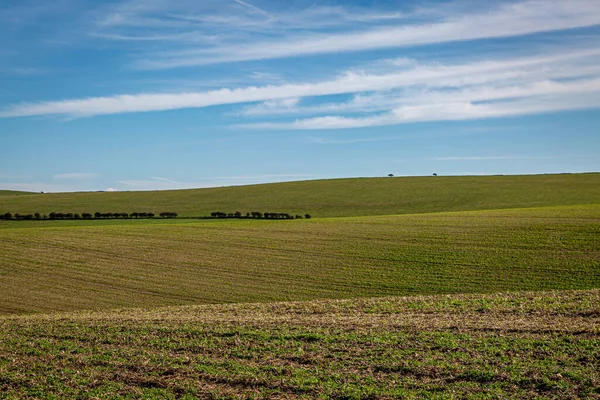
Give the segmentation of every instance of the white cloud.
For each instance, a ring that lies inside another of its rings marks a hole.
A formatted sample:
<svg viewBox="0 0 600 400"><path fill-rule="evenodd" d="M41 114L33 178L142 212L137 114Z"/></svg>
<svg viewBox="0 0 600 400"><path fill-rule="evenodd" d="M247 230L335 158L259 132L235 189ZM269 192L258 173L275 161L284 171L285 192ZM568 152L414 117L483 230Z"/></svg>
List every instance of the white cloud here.
<svg viewBox="0 0 600 400"><path fill-rule="evenodd" d="M258 7L247 2L245 2L241 0L233 0L233 1L246 7L247 7L253 11L257 12L264 15L271 17L271 16L269 13L262 9Z"/></svg>
<svg viewBox="0 0 600 400"><path fill-rule="evenodd" d="M480 11L464 15L452 15L439 22L414 23L401 26L380 27L365 31L315 35L307 37L286 37L278 41L265 41L254 43L244 43L237 45L222 45L211 48L196 49L170 52L156 55L153 59L142 60L137 63L138 67L159 69L227 62L257 60L317 54L360 51L458 41L514 36L592 26L600 24L600 8L596 2L588 0L531 0L518 3L501 3L496 9Z"/></svg>
<svg viewBox="0 0 600 400"><path fill-rule="evenodd" d="M94 173L64 173L62 174L57 174L52 177L55 179L78 180L87 180L94 179L99 177L99 175Z"/></svg>
<svg viewBox="0 0 600 400"><path fill-rule="evenodd" d="M269 106L283 105L290 108L297 98L305 97L389 90L414 87L427 88L441 88L446 87L467 88L471 86L491 84L506 86L513 82L522 86L526 83L544 80L575 78L585 75L600 77L600 49L587 49L549 56L517 58L450 65L432 64L417 65L407 70L403 65L398 72L382 74L361 74L348 72L335 79L321 82L273 85L230 89L226 88L212 91L169 94L148 94L126 95L34 103L27 103L13 106L0 111L0 117L8 117L65 114L72 117L81 117L106 114L170 110L262 101L277 100L281 103L270 103ZM534 90L543 91L548 89L541 86L554 85L554 90L559 90L559 84L544 83ZM428 96L424 91L420 96Z"/></svg>
<svg viewBox="0 0 600 400"><path fill-rule="evenodd" d="M268 100L261 103L249 106L243 109L242 113L245 115L262 115L292 112L296 109L296 107L300 100L297 96L293 98L289 98L272 100Z"/></svg>
<svg viewBox="0 0 600 400"><path fill-rule="evenodd" d="M538 97L480 104L467 101L459 102L445 102L437 104L425 104L399 107L388 112L368 117L350 117L330 116L301 119L292 122L276 123L259 123L242 125L246 128L263 129L285 129L308 130L337 129L359 128L429 121L447 121L470 120L489 118L496 118L590 108L600 108L600 89L595 92L586 94L573 94L556 97Z"/></svg>
<svg viewBox="0 0 600 400"><path fill-rule="evenodd" d="M108 187L110 188L106 188L105 191L108 192L116 192L120 190L116 188Z"/></svg>
<svg viewBox="0 0 600 400"><path fill-rule="evenodd" d="M165 182L172 183L178 183L175 181L167 178L159 177L152 177L151 179L153 180Z"/></svg>

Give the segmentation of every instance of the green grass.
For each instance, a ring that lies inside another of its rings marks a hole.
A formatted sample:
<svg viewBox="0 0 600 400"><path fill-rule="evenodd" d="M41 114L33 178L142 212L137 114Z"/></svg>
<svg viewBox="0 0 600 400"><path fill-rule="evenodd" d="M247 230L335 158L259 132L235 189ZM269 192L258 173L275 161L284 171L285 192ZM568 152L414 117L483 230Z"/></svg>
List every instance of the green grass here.
<svg viewBox="0 0 600 400"><path fill-rule="evenodd" d="M0 213L172 211L186 216L207 214L212 211L269 211L312 214L318 218L286 221L209 220L0 221L0 371L0 398L302 398L371 399L403 398L472 399L511 398L600 398L600 174L524 176L350 179L162 192L35 194L0 193Z"/></svg>
<svg viewBox="0 0 600 400"><path fill-rule="evenodd" d="M132 212L136 211L159 212L172 210L183 216L197 216L208 215L213 211L233 212L237 211L286 212L303 215L309 213L316 217L330 217L404 214L432 212L534 207L588 204L600 204L600 173L583 174L534 175L522 176L496 176L361 178L306 181L243 186L171 191L34 194L14 196L0 196L0 213L8 212L25 214L59 212Z"/></svg>
<svg viewBox="0 0 600 400"><path fill-rule="evenodd" d="M30 192L21 191L5 190L0 190L0 196L13 196L32 195L36 193Z"/></svg>
<svg viewBox="0 0 600 400"><path fill-rule="evenodd" d="M0 313L23 313L119 307L238 302L260 302L397 295L567 289L588 289L600 287L600 205L389 216L280 221L152 221L76 222L83 225L62 226L60 222L4 221L0 233Z"/></svg>
<svg viewBox="0 0 600 400"><path fill-rule="evenodd" d="M163 398L223 398L438 399L493 399L510 398L531 399L600 398L600 291L581 291L366 299L315 301L310 302L195 306L146 310L140 309L0 318L0 398Z"/></svg>

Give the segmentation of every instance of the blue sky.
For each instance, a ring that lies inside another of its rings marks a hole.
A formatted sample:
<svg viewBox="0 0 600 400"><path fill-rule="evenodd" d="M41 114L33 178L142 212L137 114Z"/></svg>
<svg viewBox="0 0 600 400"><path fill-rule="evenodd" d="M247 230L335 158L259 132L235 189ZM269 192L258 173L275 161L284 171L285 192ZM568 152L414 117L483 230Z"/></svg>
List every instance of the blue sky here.
<svg viewBox="0 0 600 400"><path fill-rule="evenodd" d="M0 189L50 191L173 189L340 177L439 175L525 174L600 171L600 0L314 1L218 0L130 0L126 1L74 0L3 0L0 15Z"/></svg>

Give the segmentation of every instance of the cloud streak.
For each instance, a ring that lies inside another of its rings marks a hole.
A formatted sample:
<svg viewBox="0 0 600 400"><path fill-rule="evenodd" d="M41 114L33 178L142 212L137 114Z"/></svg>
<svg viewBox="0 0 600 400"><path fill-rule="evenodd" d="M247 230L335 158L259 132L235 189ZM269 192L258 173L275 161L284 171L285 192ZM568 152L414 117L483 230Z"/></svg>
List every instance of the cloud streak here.
<svg viewBox="0 0 600 400"><path fill-rule="evenodd" d="M508 37L594 26L600 24L600 8L591 0L530 0L519 3L501 3L497 8L464 15L451 15L438 22L415 23L398 26L379 27L359 32L349 32L330 34L317 34L306 37L287 37L278 41L262 41L232 45L222 45L211 48L182 50L158 54L151 58L138 61L136 67L148 69L161 69L220 63L293 57L333 53L352 52L462 41Z"/></svg>
<svg viewBox="0 0 600 400"><path fill-rule="evenodd" d="M260 123L243 125L243 128L289 130L314 130L359 128L431 121L453 121L511 117L534 114L583 109L600 108L600 86L596 86L593 93L584 94L574 93L566 96L554 97L537 97L482 104L467 101L459 102L449 102L398 107L388 112L368 117L354 117L330 116L301 119L292 122L278 123Z"/></svg>
<svg viewBox="0 0 600 400"><path fill-rule="evenodd" d="M97 115L171 110L243 103L264 102L245 110L246 114L261 115L302 112L312 113L327 112L361 112L391 111L385 114L360 118L328 116L280 124L267 123L247 126L265 128L315 129L319 125L326 128L379 125L437 119L481 118L569 109L596 107L600 80L600 49L582 49L556 55L517 58L446 65L435 63L401 65L394 71L382 74L370 74L347 72L332 80L294 84L271 85L188 93L123 95L14 105L0 111L0 117L18 117L42 115L66 115L70 117L87 117ZM313 106L303 111L300 105L300 98L358 93L351 102ZM479 103L515 99L521 102L490 104ZM525 98L535 98L538 103L526 103Z"/></svg>

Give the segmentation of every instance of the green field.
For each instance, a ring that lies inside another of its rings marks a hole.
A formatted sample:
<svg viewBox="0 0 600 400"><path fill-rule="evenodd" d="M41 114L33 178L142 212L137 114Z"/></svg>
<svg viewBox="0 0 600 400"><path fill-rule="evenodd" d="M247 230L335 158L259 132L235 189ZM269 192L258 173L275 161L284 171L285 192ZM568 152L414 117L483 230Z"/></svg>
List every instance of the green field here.
<svg viewBox="0 0 600 400"><path fill-rule="evenodd" d="M175 211L184 216L206 215L215 210L308 213L315 218L291 220L134 219L0 222L0 398L320 398L343 399L438 398L600 399L600 174L524 176L388 178L332 180L162 192L36 194L0 193L0 213Z"/></svg>
<svg viewBox="0 0 600 400"><path fill-rule="evenodd" d="M14 196L29 195L33 195L36 193L22 191L4 190L0 190L0 196Z"/></svg>
<svg viewBox="0 0 600 400"><path fill-rule="evenodd" d="M59 212L151 212L174 211L183 216L202 216L214 211L233 212L237 211L284 212L303 215L308 213L316 217L337 217L402 214L453 211L467 211L491 209L590 204L600 204L600 173L581 174L529 175L516 176L412 177L337 179L187 190L142 192L127 192L34 194L14 196L0 196L0 213L8 212L25 214Z"/></svg>
<svg viewBox="0 0 600 400"><path fill-rule="evenodd" d="M195 306L186 307L0 318L0 398L128 398L137 399L214 398L302 398L363 399L419 398L444 399L531 399L600 398L600 291L592 290L484 295L458 295L429 297L364 299L286 303Z"/></svg>
<svg viewBox="0 0 600 400"><path fill-rule="evenodd" d="M600 205L386 216L277 221L228 220L72 221L5 221L1 224L0 263L0 313L23 313L133 306L151 306L208 303L300 300L422 294L491 292L524 290L587 289L600 287Z"/></svg>

